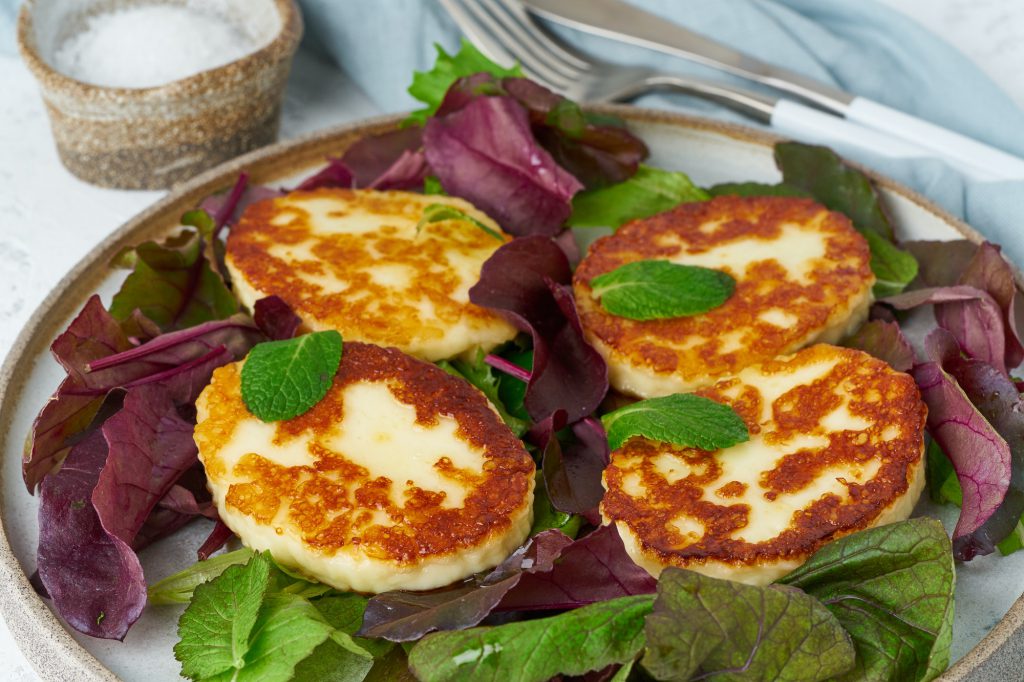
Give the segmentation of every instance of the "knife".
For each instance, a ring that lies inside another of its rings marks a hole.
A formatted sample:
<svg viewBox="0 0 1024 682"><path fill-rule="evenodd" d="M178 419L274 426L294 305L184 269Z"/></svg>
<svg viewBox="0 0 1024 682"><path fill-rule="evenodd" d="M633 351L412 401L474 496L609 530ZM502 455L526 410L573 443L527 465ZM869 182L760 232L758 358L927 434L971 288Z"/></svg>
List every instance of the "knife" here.
<svg viewBox="0 0 1024 682"><path fill-rule="evenodd" d="M660 51L733 74L799 97L859 125L877 130L905 140L929 151L959 168L965 168L970 175L1006 180L1024 179L1024 160L978 141L887 106L819 82L792 71L766 63L621 0L522 0L528 9L542 17L570 27L616 40Z"/></svg>

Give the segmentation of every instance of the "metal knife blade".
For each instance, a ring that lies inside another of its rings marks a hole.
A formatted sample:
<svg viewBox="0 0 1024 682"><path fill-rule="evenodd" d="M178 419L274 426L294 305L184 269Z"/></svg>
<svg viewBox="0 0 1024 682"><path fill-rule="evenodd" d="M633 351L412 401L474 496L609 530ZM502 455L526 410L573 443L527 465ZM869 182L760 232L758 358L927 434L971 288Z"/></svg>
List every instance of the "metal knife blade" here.
<svg viewBox="0 0 1024 682"><path fill-rule="evenodd" d="M844 115L855 96L792 71L772 65L745 54L640 8L619 0L522 0L529 10L540 16L576 29L663 52L731 73L800 97L837 114Z"/></svg>

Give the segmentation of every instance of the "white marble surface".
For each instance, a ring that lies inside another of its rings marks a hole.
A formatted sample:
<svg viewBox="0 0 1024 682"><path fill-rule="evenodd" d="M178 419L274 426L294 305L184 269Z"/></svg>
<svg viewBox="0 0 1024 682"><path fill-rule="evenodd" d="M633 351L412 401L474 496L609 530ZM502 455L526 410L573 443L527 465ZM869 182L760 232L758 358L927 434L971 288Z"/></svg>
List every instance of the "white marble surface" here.
<svg viewBox="0 0 1024 682"><path fill-rule="evenodd" d="M53 147L43 106L31 75L17 59L0 56L0 274L0 356L4 356L29 315L60 278L90 248L113 229L161 196L163 192L134 192L99 189L79 181L61 167ZM913 17L964 52L1024 107L1024 0L882 0ZM377 113L374 107L333 68L305 57L296 62L285 105L281 137L286 138ZM12 641L5 624L0 619L0 679L16 682L35 682L39 680Z"/></svg>

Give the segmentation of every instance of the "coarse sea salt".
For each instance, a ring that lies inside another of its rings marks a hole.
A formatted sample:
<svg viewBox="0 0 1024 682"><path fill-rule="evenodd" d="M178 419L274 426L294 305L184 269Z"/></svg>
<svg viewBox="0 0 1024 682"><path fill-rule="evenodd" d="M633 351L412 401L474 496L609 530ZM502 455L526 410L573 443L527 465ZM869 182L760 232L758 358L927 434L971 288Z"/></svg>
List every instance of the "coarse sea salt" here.
<svg viewBox="0 0 1024 682"><path fill-rule="evenodd" d="M158 86L234 61L256 50L259 45L225 17L192 5L142 5L99 14L88 18L82 31L68 38L59 48L54 56L54 67L71 78L91 84L110 87L139 88Z"/></svg>

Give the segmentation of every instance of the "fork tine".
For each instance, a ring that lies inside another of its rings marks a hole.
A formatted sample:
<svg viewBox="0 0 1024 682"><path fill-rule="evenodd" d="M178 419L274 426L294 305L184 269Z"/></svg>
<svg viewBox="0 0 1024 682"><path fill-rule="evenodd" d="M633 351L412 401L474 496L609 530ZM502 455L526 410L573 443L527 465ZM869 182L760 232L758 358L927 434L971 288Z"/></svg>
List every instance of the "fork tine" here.
<svg viewBox="0 0 1024 682"><path fill-rule="evenodd" d="M530 15L521 0L497 0L506 10L507 14L521 26L523 30L531 34L534 39L551 55L576 71L590 71L593 66L592 62L574 52L534 20Z"/></svg>
<svg viewBox="0 0 1024 682"><path fill-rule="evenodd" d="M481 5L510 35L511 44L518 48L521 60L525 62L527 54L545 66L570 81L579 79L584 71L589 68L589 64L578 65L582 60L574 59L572 63L561 56L566 52L560 49L554 42L540 31L525 15L525 10L513 0L476 0L475 4ZM517 16L516 7L523 12L523 17Z"/></svg>
<svg viewBox="0 0 1024 682"><path fill-rule="evenodd" d="M511 54L498 42L494 40L479 22L472 16L455 0L439 0L441 4L469 40L490 59L504 66L510 67L517 62L516 58Z"/></svg>
<svg viewBox="0 0 1024 682"><path fill-rule="evenodd" d="M502 48L517 59L528 76L536 80L540 80L555 86L555 89L563 89L571 82L570 78L547 65L544 61L539 59L510 33L479 1L471 0L464 0L463 6L473 17L479 25L487 31L494 40L501 44Z"/></svg>

